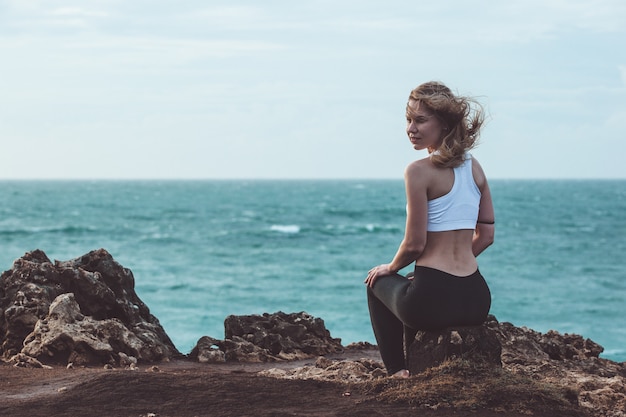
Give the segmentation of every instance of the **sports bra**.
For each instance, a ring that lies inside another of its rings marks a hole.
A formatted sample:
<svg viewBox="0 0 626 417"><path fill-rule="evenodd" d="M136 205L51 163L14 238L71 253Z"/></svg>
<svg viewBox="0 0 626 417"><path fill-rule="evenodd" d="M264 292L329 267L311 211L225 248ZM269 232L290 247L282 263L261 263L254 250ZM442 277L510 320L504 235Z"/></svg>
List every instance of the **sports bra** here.
<svg viewBox="0 0 626 417"><path fill-rule="evenodd" d="M464 162L459 166L453 169L454 175L454 183L450 191L446 194L440 197L428 201L428 222L427 231L432 232L466 229L475 229L478 216L481 193L473 178L472 169L472 158L470 154L466 154Z"/></svg>

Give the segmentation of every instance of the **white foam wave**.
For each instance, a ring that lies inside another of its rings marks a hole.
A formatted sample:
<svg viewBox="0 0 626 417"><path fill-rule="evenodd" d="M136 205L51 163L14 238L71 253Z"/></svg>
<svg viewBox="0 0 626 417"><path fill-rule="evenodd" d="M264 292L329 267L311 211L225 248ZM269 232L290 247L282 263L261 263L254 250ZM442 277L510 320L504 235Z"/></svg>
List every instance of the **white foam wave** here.
<svg viewBox="0 0 626 417"><path fill-rule="evenodd" d="M271 225L270 230L282 233L291 234L295 234L300 232L300 226L296 225Z"/></svg>

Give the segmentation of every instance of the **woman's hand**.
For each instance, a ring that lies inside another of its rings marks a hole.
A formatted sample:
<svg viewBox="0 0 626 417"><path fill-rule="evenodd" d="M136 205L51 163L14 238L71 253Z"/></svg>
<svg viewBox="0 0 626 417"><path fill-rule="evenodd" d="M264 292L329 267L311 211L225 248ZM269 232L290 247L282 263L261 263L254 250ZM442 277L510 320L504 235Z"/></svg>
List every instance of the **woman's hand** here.
<svg viewBox="0 0 626 417"><path fill-rule="evenodd" d="M377 279L382 276L388 275L392 275L397 272L389 269L389 264L382 264L375 267L370 270L367 277L364 282L368 287L372 287Z"/></svg>

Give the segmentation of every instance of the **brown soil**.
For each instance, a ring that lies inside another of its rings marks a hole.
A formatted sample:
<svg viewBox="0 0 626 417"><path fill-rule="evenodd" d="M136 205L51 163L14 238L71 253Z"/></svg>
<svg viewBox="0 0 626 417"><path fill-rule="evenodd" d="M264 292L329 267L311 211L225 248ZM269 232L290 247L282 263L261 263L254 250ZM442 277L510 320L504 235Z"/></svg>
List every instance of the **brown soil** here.
<svg viewBox="0 0 626 417"><path fill-rule="evenodd" d="M72 368L56 366L51 369L17 368L0 362L0 416L59 416L153 416L157 417L228 416L357 416L493 417L497 416L518 417L532 415L537 417L584 416L568 397L567 392L546 388L510 375L485 377L469 369L439 369L437 374L427 372L406 380L381 379L375 382L353 384L307 380L284 380L257 376L258 371L277 366L277 364L200 364L186 359L155 365L141 365L136 369ZM301 361L278 365L282 367L304 366L314 361Z"/></svg>

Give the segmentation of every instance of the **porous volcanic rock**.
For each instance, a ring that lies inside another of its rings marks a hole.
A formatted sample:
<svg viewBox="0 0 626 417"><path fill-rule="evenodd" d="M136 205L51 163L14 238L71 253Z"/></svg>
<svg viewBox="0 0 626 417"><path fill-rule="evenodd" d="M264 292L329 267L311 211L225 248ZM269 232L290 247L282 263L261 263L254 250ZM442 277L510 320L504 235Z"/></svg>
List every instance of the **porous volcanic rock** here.
<svg viewBox="0 0 626 417"><path fill-rule="evenodd" d="M478 326L451 327L437 331L418 331L413 341L408 348L407 354L409 371L413 374L421 372L428 368L436 367L446 360L456 358L464 359L474 362L481 362L500 367L502 366L501 358L502 348L496 332L485 325Z"/></svg>
<svg viewBox="0 0 626 417"><path fill-rule="evenodd" d="M276 312L272 314L255 315L229 316L225 319L225 340L218 340L205 336L201 338L190 354L190 357L202 362L217 362L228 361L251 362L265 362L302 359L315 357L342 351L341 339L332 338L322 319L313 317L305 312L291 313Z"/></svg>
<svg viewBox="0 0 626 417"><path fill-rule="evenodd" d="M593 416L602 417L626 417L626 362L617 362L599 357L604 348L590 339L574 334L562 334L553 330L543 333L524 327L517 327L507 322L500 323L491 315L486 324L497 333L502 345L502 357L503 368L513 373L523 375L541 382L572 389L577 395L579 405Z"/></svg>
<svg viewBox="0 0 626 417"><path fill-rule="evenodd" d="M72 363L76 365L85 365L97 363L124 364L132 357L141 360L151 362L163 358L166 352L141 339L127 328L119 319L114 318L110 319L98 320L83 315L73 293L66 293L58 296L50 306L48 315L37 322L33 331L26 337L21 353L46 362L61 363Z"/></svg>
<svg viewBox="0 0 626 417"><path fill-rule="evenodd" d="M487 363L487 379L492 376L502 378L502 383L510 383L507 374L514 374L536 382L542 387L554 386L572 393L574 404L587 415L598 417L626 417L626 361L621 363L598 357L604 348L591 340L575 334L562 334L553 330L543 333L524 327L519 327L507 322L500 323L494 316L489 316L488 320L478 328L487 329L491 343L474 345L483 350L481 355L448 355L447 359L466 361L470 367L480 368ZM321 357L315 364L289 369L274 368L264 371L262 375L286 379L312 379L326 381L376 381L386 374L382 363L359 360L332 361ZM463 340L471 346L474 342L452 333L457 330L442 332L441 340L428 337L424 338L418 337L410 348L420 351L426 348L450 352L463 346ZM431 356L431 367L426 367L423 372L414 371L415 383L421 382L423 374L429 378L448 363L446 359L441 365L440 358ZM501 368L488 357L498 349L491 339L494 334L498 338L501 349ZM475 381L469 379L467 387L471 386ZM466 377L460 372L461 381Z"/></svg>
<svg viewBox="0 0 626 417"><path fill-rule="evenodd" d="M5 271L0 277L0 357L6 360L20 353L18 357L31 356L43 362L57 363L75 360L84 363L107 363L116 362L125 355L144 361L158 361L181 355L175 347L158 321L135 293L133 273L128 269L123 267L104 249L98 249L73 260L51 262L42 250L29 252L14 262L12 269Z"/></svg>
<svg viewBox="0 0 626 417"><path fill-rule="evenodd" d="M383 365L379 361L363 358L352 360L334 360L322 356L317 359L314 366L306 366L289 369L272 368L259 372L259 375L284 379L310 379L324 381L361 382L379 379L387 375Z"/></svg>

